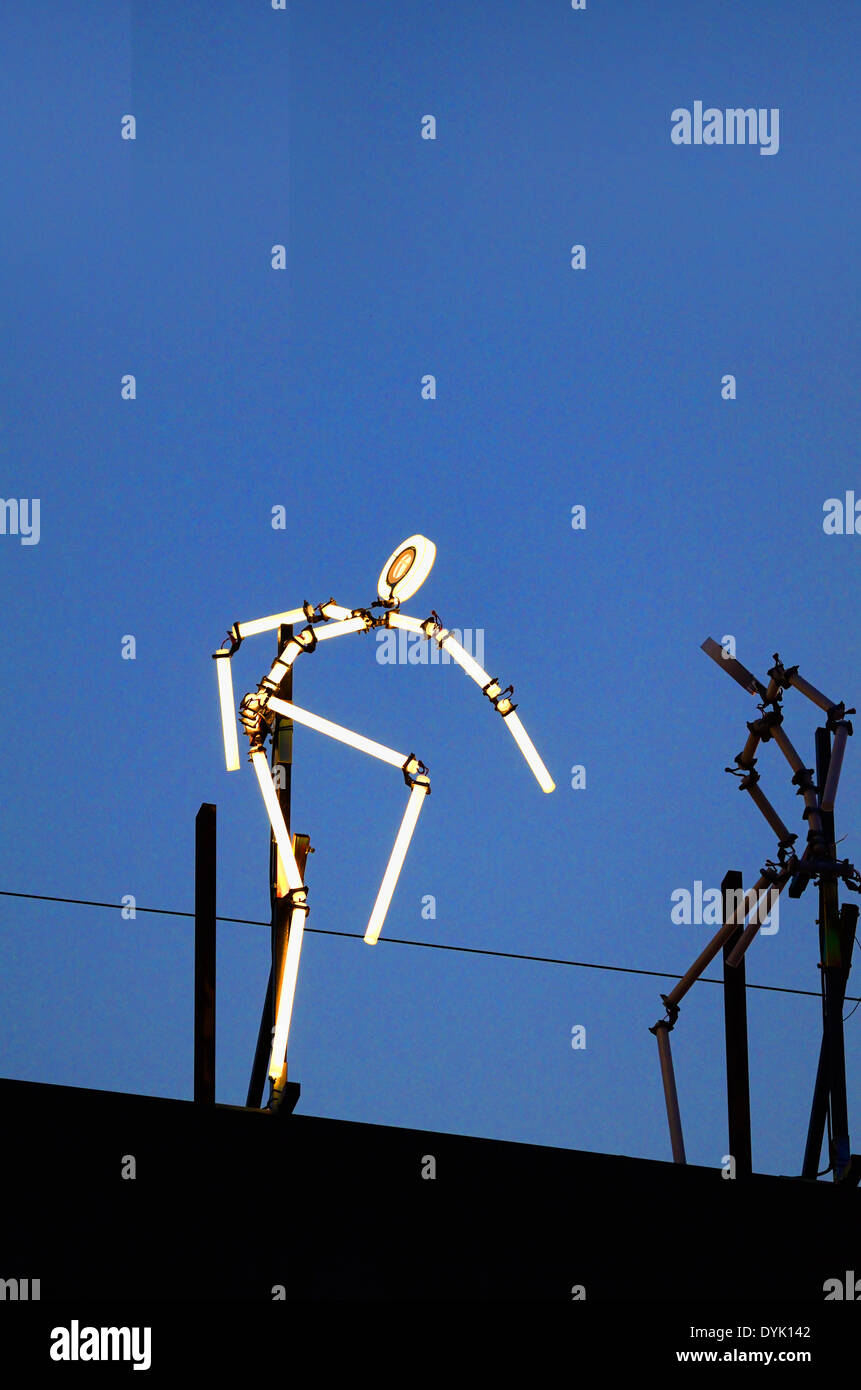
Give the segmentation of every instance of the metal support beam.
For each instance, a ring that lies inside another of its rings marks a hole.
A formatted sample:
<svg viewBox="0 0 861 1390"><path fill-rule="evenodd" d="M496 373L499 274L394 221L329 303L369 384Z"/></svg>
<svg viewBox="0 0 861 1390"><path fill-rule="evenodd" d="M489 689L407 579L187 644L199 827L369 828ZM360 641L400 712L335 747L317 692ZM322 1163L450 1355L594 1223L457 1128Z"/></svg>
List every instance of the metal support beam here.
<svg viewBox="0 0 861 1390"><path fill-rule="evenodd" d="M729 1136L729 1154L734 1158L736 1178L748 1177L752 1171L749 1081L749 1062L746 1005L746 980L744 955L734 967L729 964L729 957L744 931L743 924L739 924L723 946L727 1097ZM735 920L735 905L742 890L743 880L741 871L728 871L722 882L723 923Z"/></svg>
<svg viewBox="0 0 861 1390"><path fill-rule="evenodd" d="M194 1101L212 1104L215 1100L216 1020L216 805L203 802L200 807L195 820L195 966L194 1017Z"/></svg>
<svg viewBox="0 0 861 1390"><path fill-rule="evenodd" d="M839 927L839 900L836 874L820 874L819 901L820 957L823 972L824 1024L828 1062L828 1084L832 1132L830 1157L835 1181L839 1179L850 1158L842 1009L845 984ZM828 727L816 729L816 769L818 793L821 797L828 778L831 756L831 737ZM826 858L836 861L834 813L822 812L822 823Z"/></svg>
<svg viewBox="0 0 861 1390"><path fill-rule="evenodd" d="M815 1085L802 1171L803 1178L817 1178L828 1112L829 1090L829 1058L826 1032L823 1028ZM850 970L859 910L857 906L845 903L841 906L839 926L842 968L838 991L841 1014ZM823 1022L825 1015L825 1008L823 1000Z"/></svg>

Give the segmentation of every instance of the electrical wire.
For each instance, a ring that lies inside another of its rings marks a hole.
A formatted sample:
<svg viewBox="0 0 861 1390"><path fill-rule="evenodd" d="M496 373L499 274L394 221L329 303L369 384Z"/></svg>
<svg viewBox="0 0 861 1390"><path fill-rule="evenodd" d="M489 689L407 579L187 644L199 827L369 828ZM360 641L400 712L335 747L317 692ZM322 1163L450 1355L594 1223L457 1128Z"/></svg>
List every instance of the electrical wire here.
<svg viewBox="0 0 861 1390"><path fill-rule="evenodd" d="M462 953L520 961L589 969L674 980L683 978L681 974L646 969L480 948L437 942L420 941L387 936L381 940L388 944ZM117 910L122 904L38 894L0 890L0 895L15 898ZM806 996L821 999L821 992L794 988L746 982L746 989ZM135 904L135 912L194 919L194 912L142 906ZM216 922L271 928L271 922L217 915ZM307 932L363 941L362 934L305 926ZM701 976L701 982L722 985L723 979ZM845 1002L861 1003L861 997L846 995Z"/></svg>

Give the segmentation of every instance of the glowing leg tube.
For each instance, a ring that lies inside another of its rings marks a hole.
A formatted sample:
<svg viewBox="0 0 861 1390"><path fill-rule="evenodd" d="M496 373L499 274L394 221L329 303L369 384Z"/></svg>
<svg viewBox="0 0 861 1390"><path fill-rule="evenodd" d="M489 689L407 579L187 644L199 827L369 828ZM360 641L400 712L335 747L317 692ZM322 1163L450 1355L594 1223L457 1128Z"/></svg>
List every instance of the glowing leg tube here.
<svg viewBox="0 0 861 1390"><path fill-rule="evenodd" d="M367 944L375 944L378 940L406 855L424 799L429 790L429 783L426 779L413 785L404 815L366 931L364 939Z"/></svg>
<svg viewBox="0 0 861 1390"><path fill-rule="evenodd" d="M555 785L545 765L540 757L516 712L504 716L504 722L510 731L544 792L549 793L555 789Z"/></svg>
<svg viewBox="0 0 861 1390"><path fill-rule="evenodd" d="M269 708L291 718L297 722L379 759L399 769L403 768L407 756L363 736L275 696L269 702Z"/></svg>
<svg viewBox="0 0 861 1390"><path fill-rule="evenodd" d="M281 979L278 985L276 1007L276 1018L268 1075L274 1082L281 1076L285 1062L299 967L305 920L307 909L303 906L295 906L292 912L287 947Z"/></svg>
<svg viewBox="0 0 861 1390"><path fill-rule="evenodd" d="M289 888L294 891L303 887L302 879L298 868L290 839L272 779L265 753L261 750L256 750L251 753L251 759L287 879Z"/></svg>
<svg viewBox="0 0 861 1390"><path fill-rule="evenodd" d="M240 765L232 675L230 660L230 652L226 649L221 649L213 655L216 662L226 769L230 771L238 770Z"/></svg>

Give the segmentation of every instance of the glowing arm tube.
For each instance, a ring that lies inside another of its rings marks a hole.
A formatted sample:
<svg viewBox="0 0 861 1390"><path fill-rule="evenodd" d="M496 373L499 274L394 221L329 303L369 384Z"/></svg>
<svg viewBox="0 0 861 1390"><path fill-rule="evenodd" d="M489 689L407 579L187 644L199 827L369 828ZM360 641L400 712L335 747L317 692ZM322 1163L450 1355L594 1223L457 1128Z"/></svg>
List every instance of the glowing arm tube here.
<svg viewBox="0 0 861 1390"><path fill-rule="evenodd" d="M426 636L423 626L421 621L406 615L395 612L390 612L387 619L389 627L399 628Z"/></svg>
<svg viewBox="0 0 861 1390"><path fill-rule="evenodd" d="M425 777L416 779L412 787L406 809L364 937L366 944L376 944L388 910L425 797L430 789L429 780Z"/></svg>
<svg viewBox="0 0 861 1390"><path fill-rule="evenodd" d="M490 677L448 630L441 628L433 630L433 620L428 620L424 623L407 615L391 612L388 617L389 626L402 629L425 636L429 640L436 641L441 648L447 651L468 675L482 688L490 683Z"/></svg>
<svg viewBox="0 0 861 1390"><path fill-rule="evenodd" d="M219 649L214 655L216 665L226 768L230 771L238 770L240 765L232 675L230 660L231 654L228 649Z"/></svg>
<svg viewBox="0 0 861 1390"><path fill-rule="evenodd" d="M284 869L289 889L295 891L302 888L303 884L274 786L268 762L265 753L258 749L251 752L251 759Z"/></svg>
<svg viewBox="0 0 861 1390"><path fill-rule="evenodd" d="M307 616L304 608L298 608L258 619L235 624L235 629L240 639L275 630L282 625L291 625L307 621Z"/></svg>
<svg viewBox="0 0 861 1390"><path fill-rule="evenodd" d="M308 727L379 759L399 769L403 768L407 760L406 756L375 741L358 734L278 697L273 697L269 702L270 709Z"/></svg>
<svg viewBox="0 0 861 1390"><path fill-rule="evenodd" d="M267 676L261 684L271 691L279 687L287 672L302 651L313 650L319 642L344 634L365 630L368 625L367 619L359 617L333 623L328 626L313 627L307 626L287 641L272 666Z"/></svg>
<svg viewBox="0 0 861 1390"><path fill-rule="evenodd" d="M349 617L345 620L334 622L327 626L321 626L314 629L318 643L319 642L341 635L364 630L370 625L365 617Z"/></svg>
<svg viewBox="0 0 861 1390"><path fill-rule="evenodd" d="M298 634L288 639L272 666L268 674L261 683L261 687L268 687L270 691L279 687L288 670L294 663L300 653L306 650L313 650L317 642L317 635L314 629L310 627L306 627Z"/></svg>
<svg viewBox="0 0 861 1390"><path fill-rule="evenodd" d="M502 700L496 706L543 791L550 794L555 788L555 784L520 719L508 700ZM483 690L491 685L491 678L454 637L448 632L438 640L442 648L447 651L461 667ZM490 688L486 693L491 696L498 692Z"/></svg>
<svg viewBox="0 0 861 1390"><path fill-rule="evenodd" d="M328 619L332 619L345 620L350 618L353 611L337 604L334 600L330 600L326 603L320 605L320 612Z"/></svg>
<svg viewBox="0 0 861 1390"><path fill-rule="evenodd" d="M439 644L491 699L502 692L499 686L491 686L491 677L453 636L450 631L440 629L437 635L427 632L427 625L405 615L391 613L388 619L390 626L420 633ZM555 789L555 784L516 712L510 706L510 701L503 701L496 705L529 766L544 791L549 793Z"/></svg>
<svg viewBox="0 0 861 1390"><path fill-rule="evenodd" d="M295 905L292 912L287 946L281 978L278 984L276 1006L276 1019L268 1075L274 1082L281 1076L286 1058L290 1026L295 996L305 921L307 909L304 905Z"/></svg>
<svg viewBox="0 0 861 1390"><path fill-rule="evenodd" d="M467 674L482 688L490 683L491 678L458 641L454 638L450 632L446 632L444 636L439 638L439 645L448 652Z"/></svg>
<svg viewBox="0 0 861 1390"><path fill-rule="evenodd" d="M555 784L516 712L513 711L504 717L504 721L514 738L543 791L549 793L555 790Z"/></svg>

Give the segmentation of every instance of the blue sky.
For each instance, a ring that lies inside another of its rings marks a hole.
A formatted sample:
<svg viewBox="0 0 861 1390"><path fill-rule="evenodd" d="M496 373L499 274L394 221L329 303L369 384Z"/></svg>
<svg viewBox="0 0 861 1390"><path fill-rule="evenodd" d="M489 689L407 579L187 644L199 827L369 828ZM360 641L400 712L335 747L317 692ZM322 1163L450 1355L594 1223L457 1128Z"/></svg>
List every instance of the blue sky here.
<svg viewBox="0 0 861 1390"><path fill-rule="evenodd" d="M859 701L859 537L823 533L823 502L861 485L857 469L858 6L764 3L721 6L535 3L293 3L73 4L4 16L3 403L3 497L40 498L40 543L0 535L5 614L0 713L5 729L0 889L192 909L194 812L203 800L219 805L219 912L266 918L268 830L251 769L223 771L212 654L229 622L332 596L349 607L370 602L386 554L415 530L436 541L436 568L407 611L483 632L487 668L515 684L520 712L559 785L543 796L487 703L456 668L380 665L370 636L330 645L296 667L296 702L426 760L434 782L379 946L308 933L289 1052L305 1113L668 1159L670 1155L652 1025L669 981L387 945L387 935L681 973L712 932L670 922L671 892L740 868L748 885L776 847L765 821L725 774L757 707L699 651L704 637L734 635L740 659L762 677L775 650L837 700ZM192 1094L193 929L189 920L0 899L0 1068L5 1076L180 1097ZM309 926L362 934L403 808L405 788L393 771L302 730L295 735L294 828L312 835ZM819 1040L817 1000L755 991L749 995L754 1161L761 1171L799 1172ZM726 1150L721 989L700 984L685 1001L673 1043L689 1160L717 1166ZM243 1104L266 976L268 931L224 924L219 931L218 1100ZM780 109L780 150L672 144L670 112L695 103ZM818 990L814 889L748 955L748 980ZM851 741L837 811L841 853L860 861L861 773ZM795 831L803 828L787 769L773 743L759 757L764 787ZM234 662L239 692L256 684L274 653L266 636L245 644ZM810 762L818 711L790 691L785 727ZM861 1010L846 1025L851 1107L861 1059ZM121 400L123 374L136 375L137 399ZM571 269L571 245L586 246L586 269ZM119 139L126 113L137 119L135 142ZM285 272L269 265L277 243L288 248ZM586 506L586 530L571 530L573 505ZM436 116L437 140L420 138L424 115ZM572 765L586 766L586 789L571 789ZM721 399L725 374L737 377L737 399ZM276 505L289 510L287 531L271 527ZM124 635L136 637L136 660L120 658ZM424 895L436 896L436 920L421 919ZM425 374L436 377L436 400L420 396Z"/></svg>

